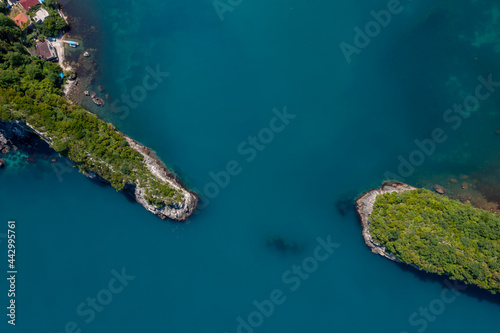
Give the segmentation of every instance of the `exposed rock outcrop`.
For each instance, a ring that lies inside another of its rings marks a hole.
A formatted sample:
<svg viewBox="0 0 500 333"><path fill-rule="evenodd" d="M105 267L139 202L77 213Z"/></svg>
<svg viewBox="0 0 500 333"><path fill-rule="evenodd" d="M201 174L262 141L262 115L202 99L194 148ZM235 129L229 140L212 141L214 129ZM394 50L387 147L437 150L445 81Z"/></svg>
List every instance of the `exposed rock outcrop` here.
<svg viewBox="0 0 500 333"><path fill-rule="evenodd" d="M370 215L373 209L376 198L382 194L394 192L399 192L417 189L407 184L393 182L395 183L384 183L381 188L369 191L358 198L356 202L356 208L359 215L360 216L363 229L362 232L364 240L367 246L370 247L371 251L393 261L400 262L393 254L389 253L385 247L375 242L372 236L369 228L370 220Z"/></svg>
<svg viewBox="0 0 500 333"><path fill-rule="evenodd" d="M104 100L103 102L102 98L98 97L96 93L93 93L91 96L92 101L98 106L103 106L104 104Z"/></svg>
<svg viewBox="0 0 500 333"><path fill-rule="evenodd" d="M175 177L152 152L152 150L140 144L134 140L126 136L124 136L130 146L144 156L144 163L153 176L157 177L161 181L166 183L175 190L180 192L182 196L182 202L164 206L160 208L154 205L149 204L146 199L146 191L140 184L136 184L133 193L137 201L149 211L163 219L167 218L178 221L183 221L191 215L196 208L198 201L198 197L193 193L185 189Z"/></svg>
<svg viewBox="0 0 500 333"><path fill-rule="evenodd" d="M0 121L0 151L3 153L8 153L13 150L17 150L19 146L23 151L27 151L30 154L42 149L47 150L48 147L40 139L38 133L34 133L29 127L20 122L14 121L15 122Z"/></svg>
<svg viewBox="0 0 500 333"><path fill-rule="evenodd" d="M0 151L1 153L6 154L10 151L11 147L10 143L9 145L9 141L1 132L0 134Z"/></svg>
<svg viewBox="0 0 500 333"><path fill-rule="evenodd" d="M435 188L434 188L437 193L441 194L445 194L447 192L446 189L439 185L436 185Z"/></svg>

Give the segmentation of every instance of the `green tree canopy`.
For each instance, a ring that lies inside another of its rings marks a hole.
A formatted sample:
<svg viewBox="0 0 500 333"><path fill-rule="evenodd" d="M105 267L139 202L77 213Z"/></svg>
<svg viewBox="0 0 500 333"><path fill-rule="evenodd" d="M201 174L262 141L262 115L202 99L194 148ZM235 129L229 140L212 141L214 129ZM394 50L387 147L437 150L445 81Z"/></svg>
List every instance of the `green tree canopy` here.
<svg viewBox="0 0 500 333"><path fill-rule="evenodd" d="M411 191L395 192L378 196L371 214L369 227L374 240L385 247L400 260L429 272L448 275L453 279L476 285L495 293L500 291L500 215L485 211L436 194L427 190L420 189Z"/></svg>

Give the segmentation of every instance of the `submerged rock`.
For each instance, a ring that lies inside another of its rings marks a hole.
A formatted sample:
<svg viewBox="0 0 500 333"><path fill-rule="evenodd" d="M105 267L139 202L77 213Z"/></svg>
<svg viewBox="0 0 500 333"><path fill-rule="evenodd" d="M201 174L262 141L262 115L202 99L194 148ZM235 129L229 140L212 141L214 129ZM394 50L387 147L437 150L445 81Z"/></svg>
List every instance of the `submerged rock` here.
<svg viewBox="0 0 500 333"><path fill-rule="evenodd" d="M3 168L5 165L5 160L4 159L0 159L0 168Z"/></svg>
<svg viewBox="0 0 500 333"><path fill-rule="evenodd" d="M7 154L10 150L10 146L8 145L8 141L0 132L0 151L5 154Z"/></svg>
<svg viewBox="0 0 500 333"><path fill-rule="evenodd" d="M445 194L446 192L446 191L442 186L438 185L436 185L435 188L434 188L437 193L441 194Z"/></svg>
<svg viewBox="0 0 500 333"><path fill-rule="evenodd" d="M340 198L335 202L335 206L340 215L344 216L347 212L352 211L353 211L354 203L354 198L352 197L343 197L345 198Z"/></svg>
<svg viewBox="0 0 500 333"><path fill-rule="evenodd" d="M280 252L285 254L289 252L295 254L297 254L301 252L302 248L297 242L290 242L286 241L280 236L276 235L272 235L272 236L267 237L266 242L267 246L271 248L274 248Z"/></svg>
<svg viewBox="0 0 500 333"><path fill-rule="evenodd" d="M0 144L4 144L3 145L7 144L8 140L3 136L4 135L0 133Z"/></svg>

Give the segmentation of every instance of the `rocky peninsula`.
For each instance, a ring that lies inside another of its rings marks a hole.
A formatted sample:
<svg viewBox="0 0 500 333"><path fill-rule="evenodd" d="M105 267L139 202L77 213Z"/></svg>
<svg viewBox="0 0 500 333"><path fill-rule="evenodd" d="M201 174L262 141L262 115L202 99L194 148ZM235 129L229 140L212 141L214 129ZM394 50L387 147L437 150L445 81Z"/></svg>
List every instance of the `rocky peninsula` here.
<svg viewBox="0 0 500 333"><path fill-rule="evenodd" d="M149 180L153 179L161 184L165 184L176 192L175 200L168 198L164 198L160 195L154 196L161 200L164 200L165 204L163 205L152 204L148 202L148 193L152 190L151 186L147 183L138 179L126 183L122 190L129 194L139 203L149 211L162 219L170 219L176 221L183 221L187 219L197 207L198 199L197 195L184 187L181 182L163 163L154 153L151 149L140 144L136 141L117 131L129 143L130 147L139 153L144 157L142 162L150 173ZM42 133L28 123L23 123L19 121L0 121L0 149L6 154L13 150L19 149L24 150L28 149L37 151L46 150L53 145L54 141L47 133ZM85 176L103 183L110 184L108 180L95 171L90 169L83 169L82 172ZM79 167L75 163L74 167Z"/></svg>
<svg viewBox="0 0 500 333"><path fill-rule="evenodd" d="M183 221L191 215L197 207L198 199L197 195L185 188L180 181L163 163L154 153L151 149L140 144L136 141L124 135L131 148L137 151L143 156L145 165L150 172L152 176L156 178L163 183L167 184L181 195L181 200L172 204L161 206L150 204L147 199L147 189L139 183L131 184L130 190L132 190L134 198L149 211L163 219L167 218L178 221Z"/></svg>
<svg viewBox="0 0 500 333"><path fill-rule="evenodd" d="M449 276L452 280L456 280L485 289L494 294L500 291L500 215L474 207L472 205L448 198L443 193L420 189L401 183L383 183L381 188L369 191L358 198L356 207L363 227L362 232L365 242L373 252L393 261L407 264L430 273Z"/></svg>
<svg viewBox="0 0 500 333"><path fill-rule="evenodd" d="M36 44L26 37L16 23L0 12L0 30L7 32L0 34L0 62L2 66L0 81L0 154L9 154L18 149L16 142L18 142L20 151L28 146L30 150L42 147L51 148L61 155L72 161L73 166L88 177L110 184L118 191L122 191L130 194L149 211L161 218L182 221L186 220L197 207L198 197L183 186L173 173L169 171L151 149L144 146L119 131L110 123L104 121L67 98L70 88L77 84L75 72L66 78L61 71L72 69L65 64L62 39L51 38L59 51L58 64L33 55ZM60 15L61 11L55 11L51 5L43 5L55 15ZM16 58L16 62L5 61L5 54ZM6 163L2 158L0 167Z"/></svg>

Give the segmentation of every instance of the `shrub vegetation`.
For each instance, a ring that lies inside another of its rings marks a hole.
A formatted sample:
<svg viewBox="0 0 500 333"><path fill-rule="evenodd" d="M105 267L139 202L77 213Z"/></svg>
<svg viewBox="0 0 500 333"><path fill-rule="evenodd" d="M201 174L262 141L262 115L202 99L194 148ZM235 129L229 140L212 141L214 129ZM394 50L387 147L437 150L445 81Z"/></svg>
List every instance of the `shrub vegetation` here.
<svg viewBox="0 0 500 333"><path fill-rule="evenodd" d="M0 121L19 121L27 123L40 132L51 142L54 149L61 154L71 159L79 170L85 172L93 171L111 183L115 189L122 190L126 184L136 184L146 189L149 201L153 202L158 206L175 203L181 200L180 194L153 176L143 162L143 155L131 148L123 136L112 124L104 122L95 115L86 111L82 107L69 103L63 95L61 87L63 81L59 75L61 69L57 64L45 61L29 54L24 46L24 36L12 20L0 13Z"/></svg>
<svg viewBox="0 0 500 333"><path fill-rule="evenodd" d="M378 196L371 214L369 227L375 241L386 247L388 251L404 262L408 263L428 272L448 275L452 279L460 280L468 284L474 284L493 293L500 291L500 216L436 194L424 189L412 190L414 191L395 192Z"/></svg>

